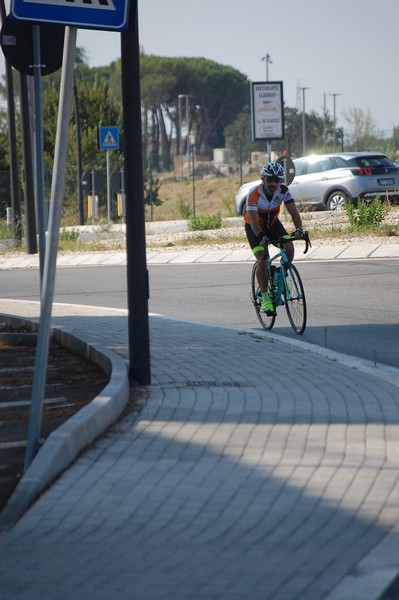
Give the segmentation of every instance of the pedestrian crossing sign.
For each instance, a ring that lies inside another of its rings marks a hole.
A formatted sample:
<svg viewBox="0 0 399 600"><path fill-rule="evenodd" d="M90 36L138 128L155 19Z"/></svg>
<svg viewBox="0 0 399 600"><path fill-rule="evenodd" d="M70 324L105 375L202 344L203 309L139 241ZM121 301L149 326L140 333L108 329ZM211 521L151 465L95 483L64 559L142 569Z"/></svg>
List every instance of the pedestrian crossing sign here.
<svg viewBox="0 0 399 600"><path fill-rule="evenodd" d="M11 0L11 14L15 19L28 20L35 22L57 23L71 26L107 30L121 31L127 28L128 18L129 0Z"/></svg>
<svg viewBox="0 0 399 600"><path fill-rule="evenodd" d="M99 149L104 150L119 150L119 128L116 126L103 126L98 128Z"/></svg>

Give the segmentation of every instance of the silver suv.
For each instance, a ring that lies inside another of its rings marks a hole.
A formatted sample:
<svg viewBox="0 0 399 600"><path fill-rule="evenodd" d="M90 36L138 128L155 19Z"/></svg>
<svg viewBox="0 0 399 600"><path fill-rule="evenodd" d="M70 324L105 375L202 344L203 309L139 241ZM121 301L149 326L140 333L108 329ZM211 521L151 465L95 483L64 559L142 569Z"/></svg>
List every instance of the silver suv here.
<svg viewBox="0 0 399 600"><path fill-rule="evenodd" d="M289 187L300 209L327 210L342 210L345 202L349 200L356 203L359 198L371 199L378 195L383 199L387 199L392 202L399 202L399 167L383 154L360 152L345 152L339 153L307 156L293 160L295 167L295 176ZM261 184L259 180L241 186L236 196L235 205L237 215L242 214L245 204L246 195L250 189Z"/></svg>

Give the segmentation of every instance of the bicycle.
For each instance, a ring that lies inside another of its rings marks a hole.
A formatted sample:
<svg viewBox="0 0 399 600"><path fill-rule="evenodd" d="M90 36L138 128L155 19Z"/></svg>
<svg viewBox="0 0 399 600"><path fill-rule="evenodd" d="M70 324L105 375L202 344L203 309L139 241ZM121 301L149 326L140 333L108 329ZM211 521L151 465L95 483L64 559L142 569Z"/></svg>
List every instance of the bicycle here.
<svg viewBox="0 0 399 600"><path fill-rule="evenodd" d="M289 262L284 245L289 241L298 241L292 234L288 237L284 236L275 241L265 236L263 242L265 246L265 258L267 258L268 278L268 291L275 310L274 314L268 314L261 309L262 299L256 277L257 262L253 265L251 277L251 297L259 322L265 330L271 330L276 320L278 306L285 305L288 318L294 332L299 336L305 331L307 319L307 311L304 287L296 266ZM279 244L279 252L271 258L269 251L269 244ZM304 252L306 254L311 244L307 231L302 239L306 245ZM275 259L279 260L279 266L272 264Z"/></svg>

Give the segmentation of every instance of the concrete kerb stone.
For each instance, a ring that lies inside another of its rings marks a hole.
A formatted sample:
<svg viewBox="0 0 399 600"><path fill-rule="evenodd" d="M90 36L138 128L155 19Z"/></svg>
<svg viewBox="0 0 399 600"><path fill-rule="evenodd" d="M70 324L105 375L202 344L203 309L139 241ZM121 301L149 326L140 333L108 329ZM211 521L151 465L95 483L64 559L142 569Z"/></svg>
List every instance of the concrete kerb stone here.
<svg viewBox="0 0 399 600"><path fill-rule="evenodd" d="M254 259L250 249L245 248L229 249L211 249L205 248L186 250L165 250L147 249L147 265L210 263L232 263L249 262ZM315 244L305 256L301 251L296 252L295 261L298 262L340 260L347 260L387 258L399 258L399 244L392 244L382 245L366 243L352 246L348 244L322 246ZM108 251L88 253L74 253L60 254L57 258L57 267L111 266L116 265L124 267L127 263L126 253L121 251L112 252ZM0 257L0 270L27 268L39 268L39 259L37 255L33 257L27 258L23 256L15 257Z"/></svg>
<svg viewBox="0 0 399 600"><path fill-rule="evenodd" d="M80 452L106 430L120 415L128 402L129 394L129 386L127 366L122 358L98 344L91 344L59 327L53 327L51 333L61 346L99 366L111 380L97 397L50 434L15 489L0 517L0 529L7 529L13 526L20 517L44 489L74 461ZM33 321L7 315L1 315L8 323L14 322L33 328L38 327Z"/></svg>

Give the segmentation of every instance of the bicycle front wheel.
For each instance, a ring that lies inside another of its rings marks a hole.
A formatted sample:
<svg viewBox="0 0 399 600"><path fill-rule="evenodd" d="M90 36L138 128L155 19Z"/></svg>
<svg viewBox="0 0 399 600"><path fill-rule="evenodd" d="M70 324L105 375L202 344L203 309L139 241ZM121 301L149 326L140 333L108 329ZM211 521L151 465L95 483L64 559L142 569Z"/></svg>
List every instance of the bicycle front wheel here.
<svg viewBox="0 0 399 600"><path fill-rule="evenodd" d="M307 319L307 312L305 294L301 278L296 267L291 264L288 267L283 290L285 305L289 321L295 333L300 335L305 331Z"/></svg>
<svg viewBox="0 0 399 600"><path fill-rule="evenodd" d="M251 277L251 297L256 313L258 319L260 323L265 330L271 330L275 322L276 315L269 316L261 309L262 299L261 293L258 285L256 276L256 272L257 262L253 266ZM270 281L269 284L270 287Z"/></svg>

